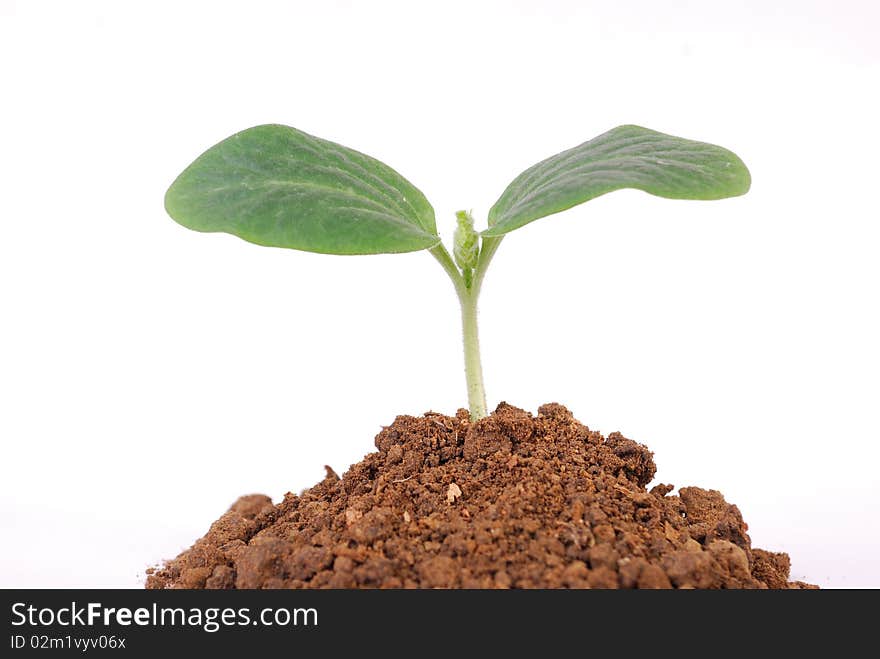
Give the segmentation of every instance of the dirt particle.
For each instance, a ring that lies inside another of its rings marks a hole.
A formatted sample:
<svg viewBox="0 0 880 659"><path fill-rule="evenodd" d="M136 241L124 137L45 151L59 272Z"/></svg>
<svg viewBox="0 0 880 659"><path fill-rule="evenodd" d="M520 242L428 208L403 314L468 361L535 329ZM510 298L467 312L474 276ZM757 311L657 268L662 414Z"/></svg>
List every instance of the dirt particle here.
<svg viewBox="0 0 880 659"><path fill-rule="evenodd" d="M657 565L649 564L644 567L639 576L637 584L639 589L671 589L672 585L669 578L665 572Z"/></svg>
<svg viewBox="0 0 880 659"><path fill-rule="evenodd" d="M783 589L788 587L787 581L790 569L790 559L788 555L784 553L771 552L760 549L752 549L753 561L752 572L755 577L766 584L768 588L779 589Z"/></svg>
<svg viewBox="0 0 880 659"><path fill-rule="evenodd" d="M627 478L634 481L640 486L644 486L653 479L656 469L653 459L653 453L644 446L632 440L628 439L618 432L612 432L604 443L621 462L621 467Z"/></svg>
<svg viewBox="0 0 880 659"><path fill-rule="evenodd" d="M565 586L569 588L579 588L581 589L590 587L589 579L590 571L584 562L580 561L574 561L565 568L562 575L562 581Z"/></svg>
<svg viewBox="0 0 880 659"><path fill-rule="evenodd" d="M458 573L457 566L454 560L447 556L436 556L427 560L421 564L418 570L425 587L432 588L450 588L454 586L458 579Z"/></svg>
<svg viewBox="0 0 880 659"><path fill-rule="evenodd" d="M451 483L448 488L446 494L446 498L448 503L453 504L458 498L462 496L462 491L456 483Z"/></svg>
<svg viewBox="0 0 880 659"><path fill-rule="evenodd" d="M205 589L228 589L233 587L234 583L234 571L228 565L219 565L214 568L212 575L206 580Z"/></svg>
<svg viewBox="0 0 880 659"><path fill-rule="evenodd" d="M473 460L488 457L495 454L510 454L513 445L510 440L502 431L497 419L493 417L487 417L470 425L466 432L463 449L463 455L466 460Z"/></svg>
<svg viewBox="0 0 880 659"><path fill-rule="evenodd" d="M501 589L507 589L511 588L512 582L510 577L505 570L500 570L494 574L494 587Z"/></svg>

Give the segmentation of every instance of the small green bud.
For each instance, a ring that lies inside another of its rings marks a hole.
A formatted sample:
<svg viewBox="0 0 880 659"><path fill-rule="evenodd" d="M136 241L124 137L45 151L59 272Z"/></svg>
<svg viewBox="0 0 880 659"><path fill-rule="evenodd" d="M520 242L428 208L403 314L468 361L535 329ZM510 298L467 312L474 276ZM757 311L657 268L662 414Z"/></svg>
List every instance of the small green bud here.
<svg viewBox="0 0 880 659"><path fill-rule="evenodd" d="M468 288L472 280L473 271L476 267L479 254L479 235L474 229L474 219L469 211L458 211L456 215L457 221L457 227L454 234L453 256L456 264L461 270Z"/></svg>

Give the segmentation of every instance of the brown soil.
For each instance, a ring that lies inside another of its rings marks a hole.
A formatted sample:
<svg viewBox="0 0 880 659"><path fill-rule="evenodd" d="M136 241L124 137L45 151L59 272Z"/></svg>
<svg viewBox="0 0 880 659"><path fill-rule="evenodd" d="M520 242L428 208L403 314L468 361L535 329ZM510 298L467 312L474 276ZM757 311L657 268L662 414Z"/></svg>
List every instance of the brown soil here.
<svg viewBox="0 0 880 659"><path fill-rule="evenodd" d="M687 486L673 497L671 484L645 489L656 473L651 451L616 432L606 438L576 421L567 409L555 403L542 406L536 416L502 403L491 417L472 423L463 409L454 418L431 412L422 417L400 416L375 438L377 449L340 478L328 467L326 479L299 495L288 493L278 506L264 495L243 496L189 550L147 575L147 588L344 588L367 587L412 588L802 588L807 584L789 582L789 556L752 548L741 513L716 491Z"/></svg>

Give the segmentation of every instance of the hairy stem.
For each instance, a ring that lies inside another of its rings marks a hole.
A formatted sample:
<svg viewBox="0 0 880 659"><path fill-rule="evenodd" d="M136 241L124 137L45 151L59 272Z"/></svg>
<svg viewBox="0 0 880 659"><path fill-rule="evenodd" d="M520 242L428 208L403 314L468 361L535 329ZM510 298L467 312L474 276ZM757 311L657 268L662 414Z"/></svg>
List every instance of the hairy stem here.
<svg viewBox="0 0 880 659"><path fill-rule="evenodd" d="M477 320L478 310L478 301L485 273L502 237L483 239L477 264L472 276L468 282L455 264L445 247L441 244L429 250L448 274L454 286L460 302L466 379L470 416L474 421L487 416L487 407L480 352Z"/></svg>
<svg viewBox="0 0 880 659"><path fill-rule="evenodd" d="M459 296L461 311L465 365L465 372L467 385L470 416L472 420L478 420L487 416L487 408L480 353L477 318L477 312L478 290L473 289L465 289L465 294Z"/></svg>
<svg viewBox="0 0 880 659"><path fill-rule="evenodd" d="M461 273L455 264L451 256L442 243L428 250L440 264L450 278L455 288L457 295L461 298L463 292L466 288L463 277Z"/></svg>
<svg viewBox="0 0 880 659"><path fill-rule="evenodd" d="M476 268L474 272L472 288L478 296L480 293L484 277L490 263L504 236L498 237L483 237L481 243L480 251Z"/></svg>

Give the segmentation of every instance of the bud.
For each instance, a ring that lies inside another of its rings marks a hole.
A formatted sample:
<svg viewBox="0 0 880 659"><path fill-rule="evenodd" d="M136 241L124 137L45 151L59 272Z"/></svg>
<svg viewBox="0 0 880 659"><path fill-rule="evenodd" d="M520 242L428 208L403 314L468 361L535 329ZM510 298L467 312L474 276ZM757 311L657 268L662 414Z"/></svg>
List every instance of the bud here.
<svg viewBox="0 0 880 659"><path fill-rule="evenodd" d="M454 234L453 256L456 264L461 270L465 278L465 282L470 285L473 271L476 267L479 254L479 235L474 229L474 223L471 213L467 211L458 211L456 215L457 221L457 227Z"/></svg>

